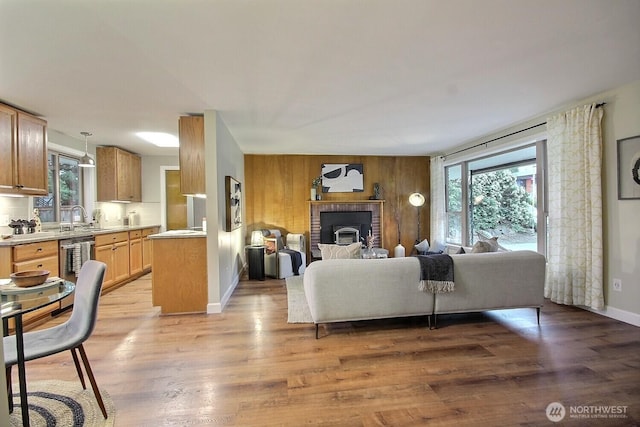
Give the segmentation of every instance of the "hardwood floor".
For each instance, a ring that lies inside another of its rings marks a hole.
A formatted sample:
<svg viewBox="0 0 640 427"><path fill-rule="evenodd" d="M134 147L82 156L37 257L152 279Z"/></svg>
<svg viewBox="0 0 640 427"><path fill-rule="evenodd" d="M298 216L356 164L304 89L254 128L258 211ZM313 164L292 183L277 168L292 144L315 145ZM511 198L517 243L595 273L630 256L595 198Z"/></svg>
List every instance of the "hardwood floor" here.
<svg viewBox="0 0 640 427"><path fill-rule="evenodd" d="M321 339L315 340L313 324L288 324L285 280L241 281L222 315L159 316L159 309L151 306L151 278L150 274L102 297L98 322L94 334L85 345L99 385L111 395L117 408L116 426L240 425L245 426L285 425L372 426L469 425L490 426L551 425L544 411L551 402L561 402L567 410L563 425L637 425L640 421L640 328L603 317L580 309L546 303L538 327L534 309L506 310L483 314L438 316L438 330L428 330L426 318L343 323L320 327ZM54 379L77 380L69 352L27 363L27 380ZM626 406L625 418L570 418L570 407L609 406Z"/></svg>

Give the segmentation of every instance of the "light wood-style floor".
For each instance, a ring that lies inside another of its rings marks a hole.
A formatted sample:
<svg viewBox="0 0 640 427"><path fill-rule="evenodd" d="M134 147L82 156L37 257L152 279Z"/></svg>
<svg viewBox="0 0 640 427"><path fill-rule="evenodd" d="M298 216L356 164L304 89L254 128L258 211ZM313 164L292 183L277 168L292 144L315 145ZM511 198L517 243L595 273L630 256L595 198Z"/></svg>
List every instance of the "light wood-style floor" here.
<svg viewBox="0 0 640 427"><path fill-rule="evenodd" d="M277 425L376 426L467 425L490 426L551 425L545 411L548 404L557 401L566 407L567 415L562 425L637 425L640 421L640 328L579 309L548 303L542 310L540 327L533 309L512 310L472 315L438 316L438 330L428 330L426 318L345 323L321 327L321 339L315 340L313 324L288 324L285 280L241 281L222 315L160 316L151 303L150 274L102 297L97 328L85 346L100 387L111 395L117 409L116 426L200 426L222 425L255 426ZM27 380L56 379L77 380L69 352L27 364ZM569 419L570 406L627 406L625 418Z"/></svg>

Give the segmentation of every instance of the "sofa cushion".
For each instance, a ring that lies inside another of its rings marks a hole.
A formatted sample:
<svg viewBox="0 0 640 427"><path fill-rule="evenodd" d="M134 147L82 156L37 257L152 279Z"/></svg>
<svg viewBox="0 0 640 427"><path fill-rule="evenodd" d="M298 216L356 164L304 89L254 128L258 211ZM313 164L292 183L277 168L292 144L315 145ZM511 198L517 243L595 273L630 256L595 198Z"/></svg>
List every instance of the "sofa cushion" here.
<svg viewBox="0 0 640 427"><path fill-rule="evenodd" d="M321 252L322 260L331 259L341 259L360 258L361 249L361 245L358 241L349 245L323 244L319 243L318 246Z"/></svg>

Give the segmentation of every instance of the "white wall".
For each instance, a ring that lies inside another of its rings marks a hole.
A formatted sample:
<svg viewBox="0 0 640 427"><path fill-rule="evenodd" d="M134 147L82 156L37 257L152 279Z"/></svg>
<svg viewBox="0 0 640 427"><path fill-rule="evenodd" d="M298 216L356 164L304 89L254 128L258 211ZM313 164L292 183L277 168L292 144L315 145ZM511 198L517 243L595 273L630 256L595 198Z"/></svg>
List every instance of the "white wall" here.
<svg viewBox="0 0 640 427"><path fill-rule="evenodd" d="M244 156L224 123L216 111L205 111L205 157L206 161L207 221L208 226L207 243L208 291L208 313L221 313L239 281L244 259L244 244L245 226L231 232L225 232L225 176L230 175L240 182L244 183Z"/></svg>
<svg viewBox="0 0 640 427"><path fill-rule="evenodd" d="M617 159L617 140L640 135L640 80L606 93L602 99L607 102L604 118L603 135L605 148L604 155L605 225L605 271L606 285L605 302L607 307L606 314L640 326L640 221L638 217L640 210L640 199L630 200L618 200ZM622 292L614 292L611 285L614 277L622 280Z"/></svg>
<svg viewBox="0 0 640 427"><path fill-rule="evenodd" d="M217 164L218 186L218 226L221 231L219 235L219 252L220 266L219 272L221 297L224 306L239 281L244 263L244 249L246 230L246 225L243 218L243 226L230 232L225 232L226 216L226 201L225 176L231 176L244 187L244 155L218 114L217 123ZM241 201L242 212L246 214L244 197Z"/></svg>
<svg viewBox="0 0 640 427"><path fill-rule="evenodd" d="M617 200L617 140L640 135L640 80L636 82L574 102L511 127L464 144L460 148L469 147L546 121L547 117L568 110L577 106L597 102L605 102L603 122L603 186L604 266L605 310L595 312L640 326L640 222L637 217L640 210L640 200ZM458 160L462 158L499 151L504 146L521 142L530 142L544 137L545 126L492 143L486 148L480 147L456 156ZM622 279L622 292L612 291L612 278Z"/></svg>

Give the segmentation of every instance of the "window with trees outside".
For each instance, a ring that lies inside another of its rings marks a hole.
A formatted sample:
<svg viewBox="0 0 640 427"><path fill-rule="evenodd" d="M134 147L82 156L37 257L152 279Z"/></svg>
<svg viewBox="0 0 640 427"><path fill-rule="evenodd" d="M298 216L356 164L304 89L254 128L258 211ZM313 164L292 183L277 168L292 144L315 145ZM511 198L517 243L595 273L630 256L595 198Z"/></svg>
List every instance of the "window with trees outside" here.
<svg viewBox="0 0 640 427"><path fill-rule="evenodd" d="M82 205L83 183L79 165L79 159L71 156L50 151L48 154L48 195L40 197L34 197L34 208L37 208L42 222L69 222L71 218L70 215L70 208L75 205Z"/></svg>
<svg viewBox="0 0 640 427"><path fill-rule="evenodd" d="M476 241L497 236L499 245L511 250L527 249L545 253L546 241L546 229L544 207L545 194L544 173L545 145L543 141L535 144L488 156L445 166L447 235L448 243L466 246L472 246Z"/></svg>

